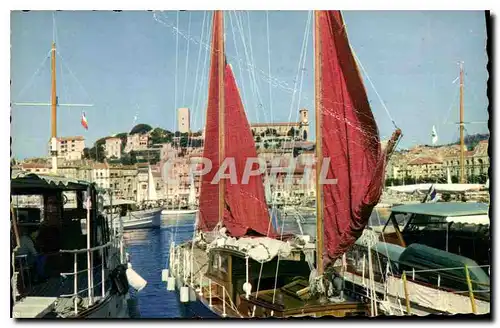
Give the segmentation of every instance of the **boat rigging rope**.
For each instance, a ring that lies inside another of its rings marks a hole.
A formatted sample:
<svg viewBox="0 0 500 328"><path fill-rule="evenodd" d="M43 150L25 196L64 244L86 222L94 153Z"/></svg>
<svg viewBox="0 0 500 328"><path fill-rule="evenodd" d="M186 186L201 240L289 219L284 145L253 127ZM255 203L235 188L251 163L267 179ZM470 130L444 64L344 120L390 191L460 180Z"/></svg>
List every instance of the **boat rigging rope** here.
<svg viewBox="0 0 500 328"><path fill-rule="evenodd" d="M242 99L245 105L248 105L248 100L246 91L244 75L243 70L241 65L241 61L237 61L240 74L239 74L241 81ZM235 32L236 30L233 23L233 19L230 11L229 13L229 19L232 33L233 37L233 41L236 54L236 57L239 58L240 56L237 45ZM252 107L257 108L255 105ZM245 106L246 109L249 106ZM257 112L257 118L258 116L258 110ZM236 15L235 12L234 15Z"/></svg>
<svg viewBox="0 0 500 328"><path fill-rule="evenodd" d="M25 92L27 88L31 86L35 77L37 76L40 71L44 66L47 60L50 58L52 50L49 50L41 63L40 63L35 71L28 80L28 82L22 87L20 91L15 98L14 96L13 99L15 99L19 97Z"/></svg>
<svg viewBox="0 0 500 328"><path fill-rule="evenodd" d="M254 103L253 107L257 109L256 112L256 116L258 122L259 120L259 111L258 109L262 109L264 116L264 120L267 120L266 111L263 110L263 102L258 85L254 66L253 66L248 69L251 90L253 95L252 99ZM241 40L243 46L245 57L247 62L252 63L254 62L253 53L251 32L251 28L249 26L248 31L249 36L248 45L245 39L245 34L243 26L243 20L240 14L239 16L235 10L234 13L237 28L239 29ZM250 25L250 20L247 14L248 21L248 25ZM254 101L257 100L257 103Z"/></svg>
<svg viewBox="0 0 500 328"><path fill-rule="evenodd" d="M186 86L187 86L187 77L189 60L189 56L190 42L187 42L187 47L186 54L185 65L184 84L183 89L182 106L185 106ZM188 29L188 37L190 37L191 29L191 16L192 12L190 11L189 10Z"/></svg>
<svg viewBox="0 0 500 328"><path fill-rule="evenodd" d="M294 81L294 89L290 106L288 121L290 122L292 113L294 106L295 94L296 94L299 75L301 75L300 82L299 93L299 97L298 101L300 102L300 97L302 89L302 84L304 77L304 70L300 68L304 66L307 56L307 48L309 33L311 25L312 12L310 11L306 22L300 56L297 69L297 73L296 77ZM276 290L277 284L277 280L279 268L279 258L278 256L275 275L275 279L273 295L273 305L275 302ZM260 288L260 284L262 276L263 267L263 263L261 263L261 268L260 268L255 297L257 298ZM282 219L281 236L281 240L284 232L284 227L285 219ZM272 194L272 203L273 209L276 199L276 194ZM271 217L268 227L268 235L269 235L272 219ZM292 146L296 145L295 144L296 138L292 137ZM256 308L254 305L252 313L252 318L255 314ZM267 54L270 56L270 53Z"/></svg>
<svg viewBox="0 0 500 328"><path fill-rule="evenodd" d="M245 68L250 74L253 72L257 72L263 81L271 83L276 87L278 87L285 91L289 93L293 93L295 89L289 87L289 83L284 80L278 78L274 76L268 76L264 70L260 69L253 64L247 61L244 61ZM177 28L173 22L169 20L167 15L158 15L158 11L153 11L153 19L157 22L171 29L173 33L179 34L187 40L204 47L209 51L211 47L209 41L205 42L203 40L192 38L194 37L188 38L184 32ZM232 56L226 54L226 58L231 59L241 64L243 59ZM304 96L304 100L312 100L308 98ZM165 20L160 19L164 18ZM248 53L247 56L248 59Z"/></svg>
<svg viewBox="0 0 500 328"><path fill-rule="evenodd" d="M268 63L268 75L271 76L271 61L270 40L269 19L269 12L270 11L266 10L266 23L267 39L267 43ZM272 85L273 84L269 83L269 99L270 117L270 121L273 122L273 109L272 102L273 104L272 91Z"/></svg>
<svg viewBox="0 0 500 328"><path fill-rule="evenodd" d="M373 89L386 113L391 121L396 130L399 128L390 113L382 98L375 87L375 86L361 62L353 48L351 46L351 51L359 66L362 70Z"/></svg>
<svg viewBox="0 0 500 328"><path fill-rule="evenodd" d="M175 125L177 121L177 117L178 105L177 101L178 87L178 63L179 41L179 34L176 34L175 53L175 59L174 82L174 130L174 138L176 130ZM176 222L174 232L171 236L171 243L173 240L174 242L177 235L178 226L179 220L179 215L176 215ZM176 26L178 29L179 25L179 11L176 11ZM180 206L180 201L179 203L179 208ZM180 186L180 184L177 185ZM180 139L179 142L180 144Z"/></svg>

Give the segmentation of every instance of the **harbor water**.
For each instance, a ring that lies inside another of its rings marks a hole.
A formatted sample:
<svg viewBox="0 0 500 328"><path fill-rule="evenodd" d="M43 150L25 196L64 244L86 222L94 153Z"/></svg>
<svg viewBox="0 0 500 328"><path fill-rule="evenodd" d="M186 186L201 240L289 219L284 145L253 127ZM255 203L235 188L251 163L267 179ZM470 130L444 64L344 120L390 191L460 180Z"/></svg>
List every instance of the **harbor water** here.
<svg viewBox="0 0 500 328"><path fill-rule="evenodd" d="M133 317L150 318L181 318L181 313L176 293L167 291L166 285L161 279L161 271L168 267L170 242L174 240L176 244L192 239L195 219L194 215L179 215L175 216L162 216L162 229L145 229L126 231L125 236L126 248L131 258L133 269L147 281L146 287L139 292L131 291L131 298L139 312ZM299 233L300 229L296 220L286 218L278 222L284 233ZM301 226L304 233L315 237L315 217L304 217ZM370 221L372 224L387 220L385 216L374 213Z"/></svg>

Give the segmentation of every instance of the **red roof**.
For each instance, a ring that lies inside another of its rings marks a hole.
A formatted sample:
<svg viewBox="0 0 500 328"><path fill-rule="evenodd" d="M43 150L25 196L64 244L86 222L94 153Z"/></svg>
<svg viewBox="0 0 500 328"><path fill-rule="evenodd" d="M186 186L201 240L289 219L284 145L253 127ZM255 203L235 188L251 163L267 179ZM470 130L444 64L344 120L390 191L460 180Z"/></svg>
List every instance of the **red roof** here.
<svg viewBox="0 0 500 328"><path fill-rule="evenodd" d="M435 164L442 164L442 161L438 159L434 158L426 157L420 157L415 159L414 159L407 164L410 165L418 165Z"/></svg>
<svg viewBox="0 0 500 328"><path fill-rule="evenodd" d="M108 169L109 167L107 163L95 163L93 166L94 169Z"/></svg>
<svg viewBox="0 0 500 328"><path fill-rule="evenodd" d="M23 163L22 166L23 169L39 169L50 168L51 166L52 165L41 163Z"/></svg>
<svg viewBox="0 0 500 328"><path fill-rule="evenodd" d="M84 138L83 136L71 136L67 137L60 137L56 138L60 141L67 140L77 140L81 141L85 139Z"/></svg>

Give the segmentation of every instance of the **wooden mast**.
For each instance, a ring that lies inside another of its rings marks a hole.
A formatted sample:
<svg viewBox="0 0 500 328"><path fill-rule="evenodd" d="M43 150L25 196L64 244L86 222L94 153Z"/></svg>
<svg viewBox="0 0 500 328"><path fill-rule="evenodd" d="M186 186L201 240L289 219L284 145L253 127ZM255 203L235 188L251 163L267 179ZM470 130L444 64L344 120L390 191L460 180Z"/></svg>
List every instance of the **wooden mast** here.
<svg viewBox="0 0 500 328"><path fill-rule="evenodd" d="M463 74L463 62L460 62L460 124L460 179L460 183L466 183L465 174L465 152L464 147L465 149L464 134L464 117L463 94L463 89L464 85Z"/></svg>
<svg viewBox="0 0 500 328"><path fill-rule="evenodd" d="M224 106L224 68L225 70L224 46L223 11L215 11L216 19L215 17L214 23L218 23L217 35L218 43L218 72L219 96L218 117L219 125L218 129L219 133L219 169L225 157L225 137L224 127L225 123L224 118L225 111ZM219 223L223 223L223 219L225 204L224 194L225 192L224 179L219 179L219 218Z"/></svg>
<svg viewBox="0 0 500 328"><path fill-rule="evenodd" d="M316 209L317 214L316 231L316 268L318 276L323 274L323 216L323 198L321 180L322 164L323 160L322 151L321 126L322 126L321 113L321 103L320 99L321 95L320 85L321 75L320 46L319 15L319 11L315 11L314 28L314 48L315 58L314 62L315 76L315 105L316 127Z"/></svg>
<svg viewBox="0 0 500 328"><path fill-rule="evenodd" d="M51 55L51 145L50 150L52 161L52 173L57 173L57 102L56 79L56 46L54 40L52 44Z"/></svg>
<svg viewBox="0 0 500 328"><path fill-rule="evenodd" d="M55 42L52 43L51 58L51 96L51 138L57 138L57 103L56 80L56 47Z"/></svg>

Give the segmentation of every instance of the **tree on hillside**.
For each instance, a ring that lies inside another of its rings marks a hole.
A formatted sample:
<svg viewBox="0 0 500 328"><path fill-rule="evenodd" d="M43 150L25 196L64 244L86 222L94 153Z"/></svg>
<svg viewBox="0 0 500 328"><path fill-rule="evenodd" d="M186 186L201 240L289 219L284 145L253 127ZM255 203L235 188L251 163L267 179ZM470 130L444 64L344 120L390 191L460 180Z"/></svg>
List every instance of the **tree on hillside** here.
<svg viewBox="0 0 500 328"><path fill-rule="evenodd" d="M121 164L126 165L133 165L137 163L137 160L136 155L134 151L132 151L128 154L124 154L121 158L120 160Z"/></svg>
<svg viewBox="0 0 500 328"><path fill-rule="evenodd" d="M138 133L143 134L151 131L152 129L152 127L150 125L146 124L139 124L135 126L134 126L130 132L130 134L136 134Z"/></svg>
<svg viewBox="0 0 500 328"><path fill-rule="evenodd" d="M86 159L90 159L90 152L88 147L85 147L83 150L83 158Z"/></svg>
<svg viewBox="0 0 500 328"><path fill-rule="evenodd" d="M152 144L155 144L168 143L172 142L172 132L165 130L161 128L157 127L151 131L150 138Z"/></svg>
<svg viewBox="0 0 500 328"><path fill-rule="evenodd" d="M88 158L99 162L103 162L105 158L104 143L105 142L96 142L92 148L88 149ZM85 155L85 151L84 149L84 153Z"/></svg>

